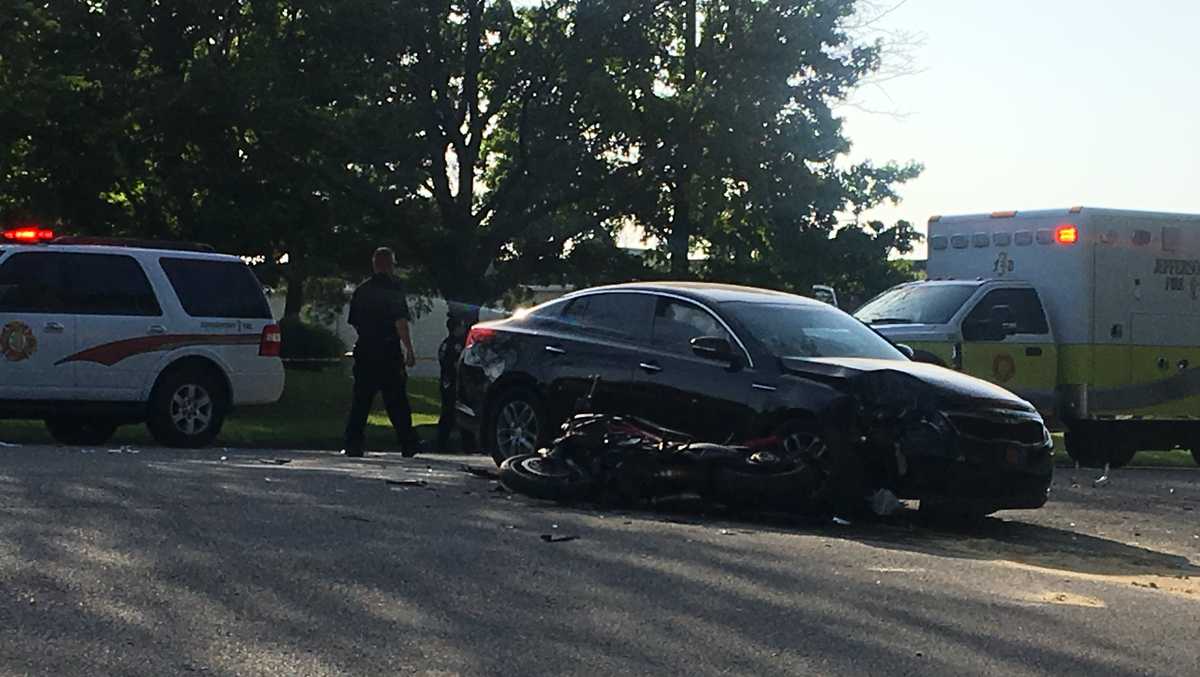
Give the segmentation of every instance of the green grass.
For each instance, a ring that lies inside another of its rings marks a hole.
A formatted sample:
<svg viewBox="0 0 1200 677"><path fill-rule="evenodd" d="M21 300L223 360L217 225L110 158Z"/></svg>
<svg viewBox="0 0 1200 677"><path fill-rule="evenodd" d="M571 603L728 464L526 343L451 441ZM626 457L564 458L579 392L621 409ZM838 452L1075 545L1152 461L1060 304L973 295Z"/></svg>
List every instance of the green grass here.
<svg viewBox="0 0 1200 677"><path fill-rule="evenodd" d="M273 405L238 409L227 420L216 446L241 447L323 449L341 449L345 418L350 405L352 381L345 369L331 368L323 371L288 370L285 392L280 401ZM432 440L440 409L440 397L435 379L410 379L408 391L413 413L413 422L424 439ZM29 444L53 444L41 421L0 421L0 441ZM367 448L375 450L396 450L396 439L382 404L382 398L377 397L375 409L369 419L367 430ZM129 425L120 429L111 444L147 445L153 442L143 425Z"/></svg>

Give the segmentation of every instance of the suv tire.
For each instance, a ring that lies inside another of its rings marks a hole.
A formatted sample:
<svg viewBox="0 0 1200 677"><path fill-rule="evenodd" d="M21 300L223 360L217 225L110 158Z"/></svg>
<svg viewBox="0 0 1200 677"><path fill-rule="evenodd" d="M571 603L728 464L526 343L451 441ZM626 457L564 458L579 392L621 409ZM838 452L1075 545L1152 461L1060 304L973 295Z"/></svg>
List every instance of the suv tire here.
<svg viewBox="0 0 1200 677"><path fill-rule="evenodd" d="M65 445L99 445L108 442L116 432L118 426L114 423L101 420L90 420L78 418L52 418L45 421L46 428L53 439L58 442Z"/></svg>
<svg viewBox="0 0 1200 677"><path fill-rule="evenodd" d="M209 445L218 435L229 407L229 398L223 385L209 370L194 368L185 368L169 372L164 375L153 391L149 405L147 426L155 440L165 446L180 448L199 448Z"/></svg>

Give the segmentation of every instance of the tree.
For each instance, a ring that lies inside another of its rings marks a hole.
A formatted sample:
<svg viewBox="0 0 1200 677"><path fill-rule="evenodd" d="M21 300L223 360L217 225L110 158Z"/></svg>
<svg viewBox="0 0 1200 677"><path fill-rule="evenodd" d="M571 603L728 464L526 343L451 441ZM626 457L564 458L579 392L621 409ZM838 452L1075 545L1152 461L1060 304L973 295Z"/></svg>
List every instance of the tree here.
<svg viewBox="0 0 1200 677"><path fill-rule="evenodd" d="M370 67L382 61L371 49L382 37L374 17L393 3L359 0L333 4L315 0L234 0L220 4L195 0L158 3L139 1L37 3L9 0L13 11L0 20L0 80L7 94L0 106L5 173L0 176L0 202L9 214L64 222L72 230L90 233L204 241L237 253L262 255L271 263L286 254L289 263L278 270L288 282L287 315L299 314L305 279L329 271L349 253L368 216L343 195L339 173L348 160L355 111L380 75Z"/></svg>
<svg viewBox="0 0 1200 677"><path fill-rule="evenodd" d="M787 288L803 288L814 269L792 264L837 259L840 247L854 238L832 236L844 214L858 215L884 200L896 199L895 186L918 175L919 165L843 166L849 147L832 107L879 65L879 45L856 45L844 27L856 8L853 0L657 0L580 0L576 5L577 31L585 42L594 45L593 58L605 62L606 83L598 94L610 102L601 133L624 141L629 174L638 178L621 189L637 191L626 200L626 214L666 247L674 276L689 275L688 254L701 249L707 256L706 275L762 282ZM867 239L881 263L891 251L906 251L915 233L905 225L871 228L878 235Z"/></svg>

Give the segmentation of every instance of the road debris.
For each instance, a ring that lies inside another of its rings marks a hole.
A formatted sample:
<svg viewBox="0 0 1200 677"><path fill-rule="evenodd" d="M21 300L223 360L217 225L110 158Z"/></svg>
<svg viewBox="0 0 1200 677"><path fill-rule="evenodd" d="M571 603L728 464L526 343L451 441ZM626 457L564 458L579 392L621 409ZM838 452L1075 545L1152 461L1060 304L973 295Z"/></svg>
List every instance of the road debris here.
<svg viewBox="0 0 1200 677"><path fill-rule="evenodd" d="M892 515L902 507L902 504L893 492L885 488L876 491L871 500L871 508L873 513L878 516L884 517Z"/></svg>
<svg viewBox="0 0 1200 677"><path fill-rule="evenodd" d="M542 534L540 537L543 542L550 543L558 543L576 540L580 537L572 535L562 535Z"/></svg>
<svg viewBox="0 0 1200 677"><path fill-rule="evenodd" d="M342 515L341 518L345 520L361 522L369 523L373 522L370 519L356 515Z"/></svg>
<svg viewBox="0 0 1200 677"><path fill-rule="evenodd" d="M491 469L484 468L462 464L460 466L460 470L475 477L482 479L495 480L499 480L499 474Z"/></svg>
<svg viewBox="0 0 1200 677"><path fill-rule="evenodd" d="M285 465L291 463L291 459L281 458L261 458L257 461L262 464L277 465Z"/></svg>
<svg viewBox="0 0 1200 677"><path fill-rule="evenodd" d="M836 516L832 518L832 522L837 525L842 526L852 526L852 521Z"/></svg>
<svg viewBox="0 0 1200 677"><path fill-rule="evenodd" d="M409 480L385 479L386 483L393 486L410 487L426 487L429 483L424 480Z"/></svg>
<svg viewBox="0 0 1200 677"><path fill-rule="evenodd" d="M22 446L19 444L0 441L0 448L18 448Z"/></svg>

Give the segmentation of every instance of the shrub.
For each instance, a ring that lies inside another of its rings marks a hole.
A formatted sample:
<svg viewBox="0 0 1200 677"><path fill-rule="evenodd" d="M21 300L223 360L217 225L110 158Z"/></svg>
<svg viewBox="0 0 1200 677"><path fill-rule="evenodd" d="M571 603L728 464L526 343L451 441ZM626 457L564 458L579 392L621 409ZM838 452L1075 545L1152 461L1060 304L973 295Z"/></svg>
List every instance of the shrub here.
<svg viewBox="0 0 1200 677"><path fill-rule="evenodd" d="M347 348L333 331L317 325L306 323L295 317L281 319L280 326L282 336L281 355L282 359L326 359L341 358Z"/></svg>

